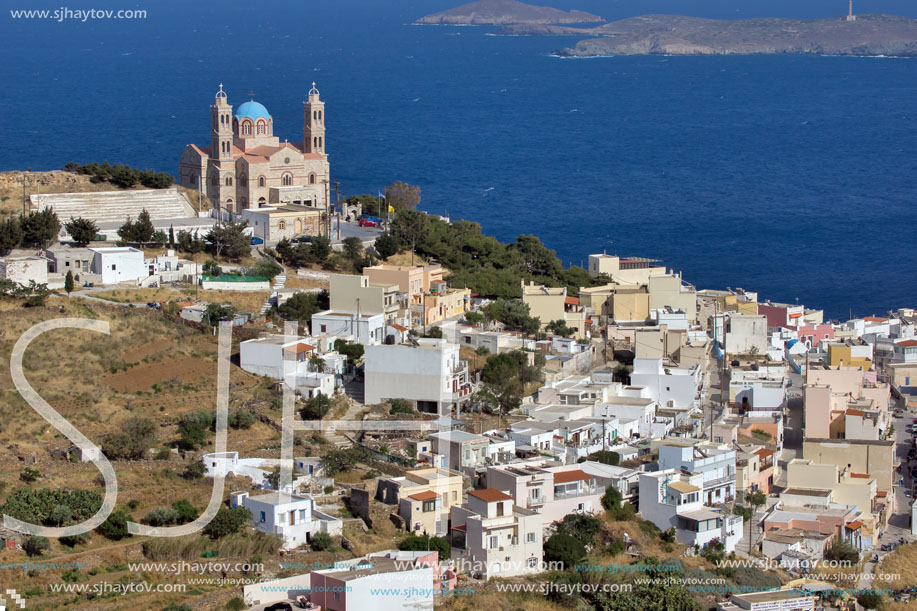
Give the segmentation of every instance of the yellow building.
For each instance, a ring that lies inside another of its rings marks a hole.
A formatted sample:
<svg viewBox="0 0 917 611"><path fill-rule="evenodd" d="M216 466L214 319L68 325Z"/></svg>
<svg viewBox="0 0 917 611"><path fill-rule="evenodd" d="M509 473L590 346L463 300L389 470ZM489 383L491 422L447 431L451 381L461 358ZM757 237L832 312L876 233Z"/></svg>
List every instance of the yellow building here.
<svg viewBox="0 0 917 611"><path fill-rule="evenodd" d="M438 284L434 284L430 291L422 295L422 304L418 307L420 319L418 323L429 325L452 317L459 316L469 310L471 299L471 291L467 289L448 289L443 281Z"/></svg>
<svg viewBox="0 0 917 611"><path fill-rule="evenodd" d="M870 357L871 353L868 345L854 345L848 342L841 343L828 343L828 365L831 367L859 367L866 371L872 370L872 361Z"/></svg>

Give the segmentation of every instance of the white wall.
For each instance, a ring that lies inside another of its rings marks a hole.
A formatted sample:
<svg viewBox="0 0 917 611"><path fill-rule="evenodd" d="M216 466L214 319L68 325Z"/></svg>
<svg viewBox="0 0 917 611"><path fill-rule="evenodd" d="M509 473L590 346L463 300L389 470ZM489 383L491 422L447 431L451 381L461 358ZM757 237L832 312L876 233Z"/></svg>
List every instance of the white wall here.
<svg viewBox="0 0 917 611"><path fill-rule="evenodd" d="M459 365L459 346L439 340L440 346L423 348L403 345L387 345L365 346L365 403L370 404L379 403L385 399L398 398L415 401L451 402L452 390L450 383L452 368Z"/></svg>
<svg viewBox="0 0 917 611"><path fill-rule="evenodd" d="M102 277L102 284L112 284L122 282L134 282L149 275L149 267L145 264L142 251L134 248L124 247L126 248L98 249L91 249L93 253L92 271Z"/></svg>

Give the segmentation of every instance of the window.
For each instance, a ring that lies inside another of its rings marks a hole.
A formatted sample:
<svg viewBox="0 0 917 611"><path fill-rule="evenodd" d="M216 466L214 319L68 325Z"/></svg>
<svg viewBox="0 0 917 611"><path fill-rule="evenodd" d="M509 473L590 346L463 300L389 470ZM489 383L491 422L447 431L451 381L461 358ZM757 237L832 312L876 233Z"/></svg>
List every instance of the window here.
<svg viewBox="0 0 917 611"><path fill-rule="evenodd" d="M325 324L321 324L320 326L320 330L323 334L324 333L327 331L327 327Z"/></svg>
<svg viewBox="0 0 917 611"><path fill-rule="evenodd" d="M526 543L532 543L536 542L537 538L537 537L536 533L532 532L526 534Z"/></svg>
<svg viewBox="0 0 917 611"><path fill-rule="evenodd" d="M260 514L260 522L263 523L266 521L266 515L264 511L261 511Z"/></svg>
<svg viewBox="0 0 917 611"><path fill-rule="evenodd" d="M314 173L311 173L309 177L309 184L315 184L316 182L316 177Z"/></svg>
<svg viewBox="0 0 917 611"><path fill-rule="evenodd" d="M504 514L504 506L503 502L498 502L496 506L497 511L496 515L499 516L503 516Z"/></svg>
<svg viewBox="0 0 917 611"><path fill-rule="evenodd" d="M535 568L537 565L537 559L533 557L534 558L529 558L527 561L527 566L530 568Z"/></svg>
<svg viewBox="0 0 917 611"><path fill-rule="evenodd" d="M318 145L320 149L323 145L323 139L324 138L320 137L318 139Z"/></svg>
<svg viewBox="0 0 917 611"><path fill-rule="evenodd" d="M112 263L111 270L116 270L116 266L117 265L113 264Z"/></svg>
<svg viewBox="0 0 917 611"><path fill-rule="evenodd" d="M499 547L499 538L496 536L490 536L492 537L488 537L488 549L495 549Z"/></svg>
<svg viewBox="0 0 917 611"><path fill-rule="evenodd" d="M252 127L250 122L246 120L243 124L243 135L248 136L250 136L252 131L251 128Z"/></svg>
<svg viewBox="0 0 917 611"><path fill-rule="evenodd" d="M258 180L258 186L260 187L264 187L265 185L265 179L262 175Z"/></svg>
<svg viewBox="0 0 917 611"><path fill-rule="evenodd" d="M264 135L266 129L264 121L259 121L257 125L257 134L260 135Z"/></svg>
<svg viewBox="0 0 917 611"><path fill-rule="evenodd" d="M230 177L226 177L225 182L225 186L230 187L228 186L232 186L232 178Z"/></svg>
<svg viewBox="0 0 917 611"><path fill-rule="evenodd" d="M282 180L282 185L284 186L288 186L292 185L293 181L293 179L292 174L287 173L283 175Z"/></svg>
<svg viewBox="0 0 917 611"><path fill-rule="evenodd" d="M281 231L286 229L286 223L284 220L280 220L278 224L278 229L281 230Z"/></svg>
<svg viewBox="0 0 917 611"><path fill-rule="evenodd" d="M453 503L457 501L457 491L452 490L452 501Z"/></svg>

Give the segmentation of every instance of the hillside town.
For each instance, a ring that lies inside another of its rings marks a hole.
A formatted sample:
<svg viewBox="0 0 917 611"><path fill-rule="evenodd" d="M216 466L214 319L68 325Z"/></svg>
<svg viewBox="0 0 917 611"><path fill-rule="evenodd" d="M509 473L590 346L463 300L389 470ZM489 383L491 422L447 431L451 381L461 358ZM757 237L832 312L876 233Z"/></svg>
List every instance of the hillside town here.
<svg viewBox="0 0 917 611"><path fill-rule="evenodd" d="M506 584L583 583L583 562L614 557L611 567L679 560L688 568L727 561L767 567L778 582L756 588L735 581L709 592L666 582L719 610L875 608L873 598L907 603L909 588L890 585L875 595L887 560L916 544L917 315L912 307L833 321L816 304L778 303L750 288L704 289L646 253L590 253L585 269L565 270L535 238L508 246L520 267L475 267L486 255L456 248L468 258L461 269L424 240L441 233L444 244L472 224L419 213L408 185L395 183L384 197L334 198L325 148L323 104L315 87L307 94L303 142L279 142L266 108L252 101L233 111L221 86L213 105L213 144L188 146L181 156L181 187L28 194L19 239L0 260L6 318L42 311L50 319L91 308L129 327L142 317L185 334L163 349L177 349L191 336L212 344L223 328L231 327L230 394L259 389L229 413L241 431L263 428L276 436L254 447L233 436L225 449L210 444L213 404L202 395L154 410L164 380L154 381L148 405L131 409L180 436L160 446L165 460L182 461L207 486L228 483L218 511L244 519L229 530L270 539L281 564L248 583L220 589L243 609L431 609L435 605L475 605L475 596ZM595 598L575 598L591 608L625 609L613 587ZM7 553L23 555L37 544L21 533L6 532ZM149 443L127 461L112 457L116 470L152 462ZM818 567L844 561L857 577L835 580ZM51 458L26 456L24 469L43 470ZM144 523L154 526L177 524L162 510ZM326 565L305 567L314 555L337 549ZM202 427L186 415L211 414ZM85 451L69 462L99 460ZM200 391L179 380L175 392ZM79 522L75 511L54 525Z"/></svg>

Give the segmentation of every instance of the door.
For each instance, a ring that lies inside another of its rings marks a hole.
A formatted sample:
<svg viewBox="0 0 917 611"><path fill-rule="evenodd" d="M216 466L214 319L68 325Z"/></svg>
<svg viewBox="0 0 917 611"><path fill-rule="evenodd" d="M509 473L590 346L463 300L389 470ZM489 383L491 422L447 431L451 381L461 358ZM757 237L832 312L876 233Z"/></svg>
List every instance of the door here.
<svg viewBox="0 0 917 611"><path fill-rule="evenodd" d="M300 219L296 219L294 223L294 228L297 235L302 233L302 226L303 228L302 222Z"/></svg>
<svg viewBox="0 0 917 611"><path fill-rule="evenodd" d="M290 510L289 515L289 525L294 525L295 521L295 511Z"/></svg>

